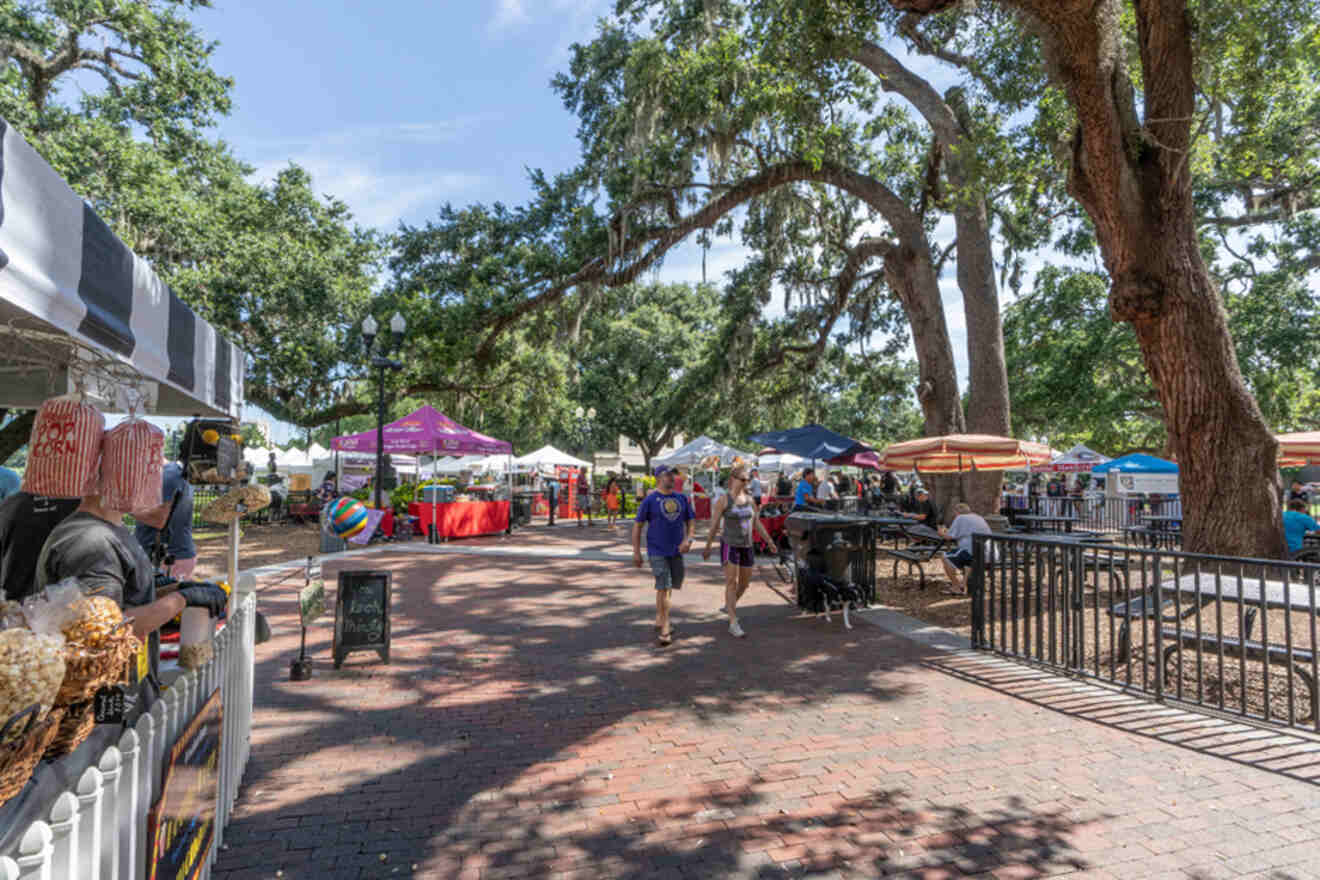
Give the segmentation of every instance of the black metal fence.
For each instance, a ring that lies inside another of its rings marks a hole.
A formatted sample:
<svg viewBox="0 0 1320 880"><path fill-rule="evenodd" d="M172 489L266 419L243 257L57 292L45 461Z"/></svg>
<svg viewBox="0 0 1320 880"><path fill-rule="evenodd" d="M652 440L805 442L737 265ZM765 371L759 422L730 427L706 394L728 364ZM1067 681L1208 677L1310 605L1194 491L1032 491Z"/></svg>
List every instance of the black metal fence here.
<svg viewBox="0 0 1320 880"><path fill-rule="evenodd" d="M973 643L976 647L1151 694L1253 719L1320 730L1317 684L1320 679L1320 643L1316 642L1320 565L1214 556L1115 545L1063 536L977 536L971 578Z"/></svg>

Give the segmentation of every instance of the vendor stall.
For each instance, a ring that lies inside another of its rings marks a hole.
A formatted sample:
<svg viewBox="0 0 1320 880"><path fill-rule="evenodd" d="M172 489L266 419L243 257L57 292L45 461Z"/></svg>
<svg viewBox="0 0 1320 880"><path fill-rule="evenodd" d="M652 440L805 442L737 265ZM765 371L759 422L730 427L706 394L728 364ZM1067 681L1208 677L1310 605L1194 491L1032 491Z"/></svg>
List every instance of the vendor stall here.
<svg viewBox="0 0 1320 880"><path fill-rule="evenodd" d="M206 660L147 676L156 664L145 650L125 648L131 640L114 620L116 602L75 598L76 617L62 625L64 662L56 667L44 661L32 636L50 619L30 608L4 615L5 649L29 657L13 666L21 675L0 689L26 706L0 746L0 877L144 877L167 846L148 829L160 831L164 794L185 775L170 776L171 751L192 730L206 730L205 769L191 780L211 795L198 802L204 818L169 845L181 844L195 868L208 867L223 834L248 754L252 696L255 595L239 583L221 630L205 627L192 647L205 648ZM43 408L33 432L48 436L58 407L173 416L206 416L227 425L242 413L244 355L189 309L13 129L0 120L0 375L0 407ZM99 484L102 497L115 490L160 500L160 447L154 447L154 486L103 465ZM107 463L113 448L125 451L124 462L150 461L133 446L118 445L130 433L154 441L144 421L86 437L102 444ZM63 676L55 698L21 690L57 670ZM229 583L237 583L237 519L230 530ZM35 448L26 477L34 477Z"/></svg>
<svg viewBox="0 0 1320 880"><path fill-rule="evenodd" d="M383 427L383 450L389 454L444 456L456 457L501 455L511 456L512 448L509 443L492 438L458 424L430 406L424 406L407 416ZM417 518L423 533L437 540L505 532L510 528L509 497L486 500L441 500L439 492L432 492L427 503L415 501L409 504L409 515ZM342 452L375 453L377 449L377 431L368 431L334 438L331 447Z"/></svg>

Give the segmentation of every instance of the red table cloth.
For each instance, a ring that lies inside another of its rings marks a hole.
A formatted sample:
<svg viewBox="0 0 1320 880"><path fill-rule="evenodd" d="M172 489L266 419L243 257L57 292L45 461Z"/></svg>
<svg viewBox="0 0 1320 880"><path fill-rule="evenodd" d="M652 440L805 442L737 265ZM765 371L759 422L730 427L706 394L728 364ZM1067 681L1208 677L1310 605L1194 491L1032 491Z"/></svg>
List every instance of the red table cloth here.
<svg viewBox="0 0 1320 880"><path fill-rule="evenodd" d="M509 524L510 502L506 501L488 502L459 502L441 503L434 505L414 502L409 505L409 513L417 518L422 534L429 534L433 508L435 512L438 536L442 538L459 538L493 534L506 531Z"/></svg>

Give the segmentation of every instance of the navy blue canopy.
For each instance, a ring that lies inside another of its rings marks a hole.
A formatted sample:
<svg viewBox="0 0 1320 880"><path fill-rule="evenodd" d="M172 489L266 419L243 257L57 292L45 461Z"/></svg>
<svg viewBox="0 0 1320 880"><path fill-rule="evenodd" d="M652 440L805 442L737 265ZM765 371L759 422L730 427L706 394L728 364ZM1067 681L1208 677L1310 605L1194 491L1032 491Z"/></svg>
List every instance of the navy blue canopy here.
<svg viewBox="0 0 1320 880"><path fill-rule="evenodd" d="M749 437L750 441L781 452L794 454L807 459L823 461L833 464L863 464L853 460L859 456L876 452L873 447L842 435L816 424L811 424L796 428L759 434Z"/></svg>

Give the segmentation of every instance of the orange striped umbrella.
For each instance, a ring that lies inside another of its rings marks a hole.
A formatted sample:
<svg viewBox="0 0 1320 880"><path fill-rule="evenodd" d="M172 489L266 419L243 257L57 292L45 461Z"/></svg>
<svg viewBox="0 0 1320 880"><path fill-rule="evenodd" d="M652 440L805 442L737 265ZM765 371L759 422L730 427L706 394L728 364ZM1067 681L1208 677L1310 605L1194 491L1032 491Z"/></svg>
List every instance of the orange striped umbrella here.
<svg viewBox="0 0 1320 880"><path fill-rule="evenodd" d="M1320 431L1311 431L1277 435L1276 438L1279 443L1279 467L1297 467L1309 464L1320 464Z"/></svg>
<svg viewBox="0 0 1320 880"><path fill-rule="evenodd" d="M956 473L968 471L1022 469L1044 465L1060 454L1044 444L991 435L959 434L923 438L890 445L882 454L881 468L896 471L918 471L922 473Z"/></svg>

